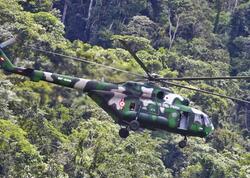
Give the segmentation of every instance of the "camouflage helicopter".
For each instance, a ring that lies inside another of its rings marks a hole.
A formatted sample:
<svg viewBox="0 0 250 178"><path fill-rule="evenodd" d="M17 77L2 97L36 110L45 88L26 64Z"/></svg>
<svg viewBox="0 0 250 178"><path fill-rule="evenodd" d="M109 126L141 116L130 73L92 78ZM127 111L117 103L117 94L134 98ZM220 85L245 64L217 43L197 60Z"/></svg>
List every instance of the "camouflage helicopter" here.
<svg viewBox="0 0 250 178"><path fill-rule="evenodd" d="M187 136L206 137L211 134L214 129L211 119L203 112L189 106L189 100L171 92L168 88L162 87L157 85L156 82L178 87L184 88L196 91L229 99L240 102L249 103L248 101L210 92L208 91L192 88L168 81L171 80L198 80L233 79L250 79L248 76L224 77L215 77L165 78L161 78L150 73L144 64L130 48L126 41L120 40L123 45L130 53L147 74L146 78L148 82L136 82L130 81L119 84L109 83L63 75L37 70L30 68L17 67L10 61L3 51L3 48L15 42L15 38L13 38L1 44L0 45L0 64L2 69L6 72L12 74L16 74L28 77L35 82L44 81L58 85L79 90L86 93L91 98L105 111L113 118L115 122L121 126L119 132L120 138L127 138L129 135L129 131L137 131L143 128L154 130L158 129L174 133L181 134L185 138L179 142L179 147L184 148L187 144Z"/></svg>

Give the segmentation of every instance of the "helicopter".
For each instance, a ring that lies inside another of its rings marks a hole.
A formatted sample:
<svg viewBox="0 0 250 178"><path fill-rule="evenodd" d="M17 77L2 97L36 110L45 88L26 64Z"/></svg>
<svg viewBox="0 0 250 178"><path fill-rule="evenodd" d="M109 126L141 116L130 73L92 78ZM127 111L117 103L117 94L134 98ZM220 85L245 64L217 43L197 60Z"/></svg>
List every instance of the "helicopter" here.
<svg viewBox="0 0 250 178"><path fill-rule="evenodd" d="M186 81L193 80L206 80L229 79L250 79L250 76L237 76L215 77L197 77L175 78L164 78L150 73L142 61L130 47L127 42L123 40L118 40L133 57L145 72L148 76L142 76L148 81L144 82L129 81L118 84L80 78L52 73L50 72L15 66L6 55L3 50L6 46L13 44L16 40L16 38L12 38L0 44L0 66L7 74L18 74L30 78L31 81L36 82L43 81L79 90L85 93L101 107L106 112L112 117L115 122L120 125L119 134L121 138L127 138L132 130L135 132L142 129L157 130L161 130L182 135L185 138L179 142L179 147L184 148L187 144L187 137L190 136L199 137L203 138L208 136L213 132L214 128L211 117L199 110L189 106L189 100L179 95L174 93L169 89L158 85L158 83L179 87L204 93L230 99L239 102L250 103L249 101L244 100L207 91L195 88L188 87L174 82L170 82L170 80L182 80Z"/></svg>

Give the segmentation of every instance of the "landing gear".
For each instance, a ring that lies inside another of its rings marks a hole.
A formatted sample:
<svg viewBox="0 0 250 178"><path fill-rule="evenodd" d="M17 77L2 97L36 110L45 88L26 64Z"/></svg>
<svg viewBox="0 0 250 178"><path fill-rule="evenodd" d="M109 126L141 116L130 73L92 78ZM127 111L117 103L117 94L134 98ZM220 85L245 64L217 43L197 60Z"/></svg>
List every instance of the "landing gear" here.
<svg viewBox="0 0 250 178"><path fill-rule="evenodd" d="M184 140L180 141L178 145L179 145L180 148L182 148L186 147L187 143L187 137L185 135Z"/></svg>
<svg viewBox="0 0 250 178"><path fill-rule="evenodd" d="M129 136L129 130L128 132L127 128L121 128L119 131L119 135L120 137L125 139L126 138Z"/></svg>
<svg viewBox="0 0 250 178"><path fill-rule="evenodd" d="M132 121L128 123L127 122L127 127L125 128L121 128L119 131L119 136L122 138L127 138L129 136L129 132L130 130L135 131L139 130L140 126L140 123L136 120L134 120Z"/></svg>
<svg viewBox="0 0 250 178"><path fill-rule="evenodd" d="M134 120L129 123L129 128L133 131L137 131L140 127L140 125L138 121L136 120Z"/></svg>

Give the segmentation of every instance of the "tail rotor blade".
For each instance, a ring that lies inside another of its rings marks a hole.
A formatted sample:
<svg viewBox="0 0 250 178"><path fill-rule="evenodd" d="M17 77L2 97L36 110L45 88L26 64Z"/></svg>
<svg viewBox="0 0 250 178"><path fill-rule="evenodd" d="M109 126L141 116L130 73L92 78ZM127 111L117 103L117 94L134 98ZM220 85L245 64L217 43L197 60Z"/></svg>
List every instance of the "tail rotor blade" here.
<svg viewBox="0 0 250 178"><path fill-rule="evenodd" d="M2 48L2 49L10 45L11 45L17 41L17 39L18 38L15 37L11 38L8 40L0 44L0 48Z"/></svg>

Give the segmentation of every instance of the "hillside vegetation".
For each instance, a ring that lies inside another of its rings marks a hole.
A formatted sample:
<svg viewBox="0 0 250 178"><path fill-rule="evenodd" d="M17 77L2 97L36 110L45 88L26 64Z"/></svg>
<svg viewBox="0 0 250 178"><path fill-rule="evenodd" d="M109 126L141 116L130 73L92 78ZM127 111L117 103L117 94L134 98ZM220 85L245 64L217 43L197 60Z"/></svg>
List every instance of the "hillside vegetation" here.
<svg viewBox="0 0 250 178"><path fill-rule="evenodd" d="M30 46L67 55L83 58L91 61L137 73L143 74L142 70L135 61L116 39L122 38L130 41L132 47L143 60L150 71L166 77L240 75L250 75L250 0L108 0L61 0L0 0L0 42L8 39L13 35L19 35L19 41L5 50L10 59L18 66L32 67L36 69L92 79L103 80L111 82L121 82L129 80L136 80L136 77L115 71L111 71L100 67L72 61L64 57L47 54L32 50ZM5 75L1 70L0 80L0 177L89 177L160 178L173 177L192 178L199 177L210 178L225 177L246 178L250 177L250 134L247 130L246 116L250 106L213 96L206 95L180 88L172 88L174 92L191 99L191 105L207 113L212 119L216 129L213 135L207 142L200 138L189 138L187 147L181 150L176 144L183 138L179 135L156 131L146 131L132 134L125 140L121 139L118 134L119 126L115 124L112 119L89 98L83 93L43 82L33 83L26 78L15 75ZM182 82L183 85L192 86L213 92L248 100L250 86L249 81L206 81Z"/></svg>

